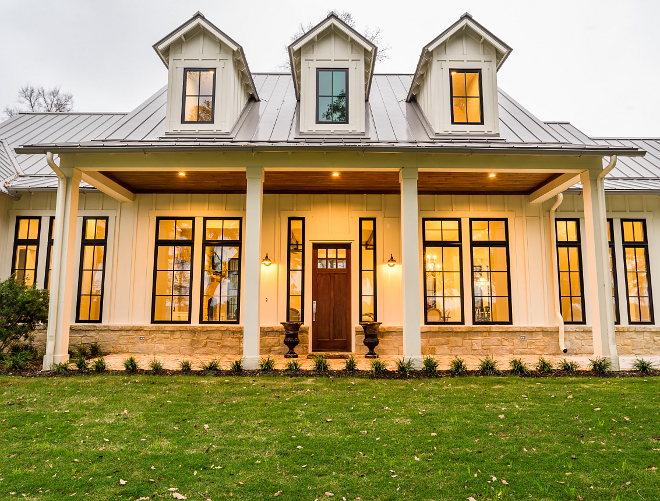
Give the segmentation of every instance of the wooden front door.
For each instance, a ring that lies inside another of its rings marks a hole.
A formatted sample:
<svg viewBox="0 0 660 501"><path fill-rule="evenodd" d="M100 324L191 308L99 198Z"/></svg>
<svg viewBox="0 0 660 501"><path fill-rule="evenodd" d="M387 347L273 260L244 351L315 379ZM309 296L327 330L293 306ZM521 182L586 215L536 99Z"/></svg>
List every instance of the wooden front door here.
<svg viewBox="0 0 660 501"><path fill-rule="evenodd" d="M312 301L312 351L350 351L352 346L351 325L351 303L350 244L313 244Z"/></svg>

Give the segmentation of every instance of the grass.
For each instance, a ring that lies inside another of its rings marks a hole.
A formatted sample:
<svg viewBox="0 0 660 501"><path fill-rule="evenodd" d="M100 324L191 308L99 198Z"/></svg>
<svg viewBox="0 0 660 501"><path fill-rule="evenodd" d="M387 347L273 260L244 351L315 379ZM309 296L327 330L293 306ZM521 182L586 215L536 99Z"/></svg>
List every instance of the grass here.
<svg viewBox="0 0 660 501"><path fill-rule="evenodd" d="M572 500L655 499L660 491L660 469L660 452L658 379L650 378L570 378L548 379L463 377L402 380L267 377L201 378L197 376L164 377L120 373L57 378L0 376L0 421L3 430L0 445L0 497L15 499L172 499L172 487L190 500L220 499L271 500L281 490L280 499L327 499L325 491L335 495L330 499L365 500L433 499L437 500L498 499Z"/></svg>

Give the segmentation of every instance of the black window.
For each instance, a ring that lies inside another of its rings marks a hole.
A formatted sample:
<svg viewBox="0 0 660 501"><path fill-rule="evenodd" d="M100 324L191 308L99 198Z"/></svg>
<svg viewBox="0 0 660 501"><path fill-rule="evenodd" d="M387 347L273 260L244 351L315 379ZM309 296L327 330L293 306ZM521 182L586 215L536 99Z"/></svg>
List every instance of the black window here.
<svg viewBox="0 0 660 501"><path fill-rule="evenodd" d="M613 305L613 309L615 324L620 324L618 289L618 284L616 266L616 259L613 229L613 222L612 218L607 220L608 243L612 291Z"/></svg>
<svg viewBox="0 0 660 501"><path fill-rule="evenodd" d="M200 323L239 323L239 311L241 254L241 218L204 218L204 225L202 287L202 292L200 314Z"/></svg>
<svg viewBox="0 0 660 501"><path fill-rule="evenodd" d="M304 254L305 222L304 218L296 217L290 217L288 221L288 246L287 269L287 321L294 322L304 322Z"/></svg>
<svg viewBox="0 0 660 501"><path fill-rule="evenodd" d="M83 217L80 263L80 273L79 277L76 322L89 323L96 323L102 321L104 278L107 244L107 235L108 217Z"/></svg>
<svg viewBox="0 0 660 501"><path fill-rule="evenodd" d="M654 320L649 262L648 243L646 224L646 220L621 220L622 228L622 238L627 285L629 324L652 324Z"/></svg>
<svg viewBox="0 0 660 501"><path fill-rule="evenodd" d="M557 259L558 263L560 308L564 322L568 324L585 324L583 281L582 269L580 227L578 219L556 219Z"/></svg>
<svg viewBox="0 0 660 501"><path fill-rule="evenodd" d="M54 234L54 216L51 216L49 223L49 234L46 261L47 269L45 278L44 283L44 289L49 290L51 282L52 262L53 256Z"/></svg>
<svg viewBox="0 0 660 501"><path fill-rule="evenodd" d="M215 69L184 69L184 76L182 117L182 122L187 123L213 123L214 117L215 83Z"/></svg>
<svg viewBox="0 0 660 501"><path fill-rule="evenodd" d="M377 297L376 276L377 272L376 261L376 218L360 218L359 223L360 236L361 240L360 255L360 280L359 284L360 290L360 321L367 322L376 321L377 317L377 306L376 301Z"/></svg>
<svg viewBox="0 0 660 501"><path fill-rule="evenodd" d="M463 311L462 259L461 242L461 219L423 219L424 284L425 289L425 324L464 324Z"/></svg>
<svg viewBox="0 0 660 501"><path fill-rule="evenodd" d="M509 262L508 235L508 221L504 219L470 219L473 295L473 323L490 324L511 324L511 308Z"/></svg>
<svg viewBox="0 0 660 501"><path fill-rule="evenodd" d="M194 225L194 218L156 218L156 235L154 259L154 276L152 308L152 323L190 323L191 319L190 306L191 302Z"/></svg>
<svg viewBox="0 0 660 501"><path fill-rule="evenodd" d="M317 123L348 123L348 69L317 69Z"/></svg>
<svg viewBox="0 0 660 501"><path fill-rule="evenodd" d="M16 281L24 281L25 285L31 286L35 283L37 270L40 232L41 218L17 217L16 222L15 236L11 272L15 274Z"/></svg>
<svg viewBox="0 0 660 501"><path fill-rule="evenodd" d="M450 74L452 124L472 124L476 125L483 124L483 104L482 93L481 70L465 70L451 69Z"/></svg>

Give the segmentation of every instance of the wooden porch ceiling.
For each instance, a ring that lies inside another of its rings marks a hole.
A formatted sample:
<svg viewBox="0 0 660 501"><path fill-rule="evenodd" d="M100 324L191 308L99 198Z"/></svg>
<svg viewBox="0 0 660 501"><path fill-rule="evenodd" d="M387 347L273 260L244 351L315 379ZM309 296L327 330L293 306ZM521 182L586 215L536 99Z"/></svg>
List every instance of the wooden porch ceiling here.
<svg viewBox="0 0 660 501"><path fill-rule="evenodd" d="M400 193L399 174L395 171L339 171L336 178L331 171L265 171L263 190L267 194L396 194ZM233 194L246 192L246 180L244 171L190 171L181 176L175 171L102 171L100 173L133 193L218 193ZM496 173L495 177L489 177L489 172L431 172L419 171L418 189L420 194L456 194L460 193L515 194L529 194L560 175L545 172L533 173Z"/></svg>

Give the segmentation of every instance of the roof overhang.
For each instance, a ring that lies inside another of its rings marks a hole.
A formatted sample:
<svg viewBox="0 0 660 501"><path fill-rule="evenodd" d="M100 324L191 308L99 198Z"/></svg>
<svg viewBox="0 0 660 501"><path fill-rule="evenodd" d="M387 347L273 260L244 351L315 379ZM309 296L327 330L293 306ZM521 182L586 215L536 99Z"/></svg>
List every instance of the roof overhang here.
<svg viewBox="0 0 660 501"><path fill-rule="evenodd" d="M185 41L187 36L192 32L196 33L200 29L204 29L219 41L229 47L234 53L234 58L238 60L242 63L242 69L239 65L239 70L246 75L250 88L250 92L255 100L259 100L258 94L249 67L243 48L236 42L212 23L206 19L202 12L197 12L191 19L184 23L152 46L166 67L169 67L169 50L171 45L180 40Z"/></svg>
<svg viewBox="0 0 660 501"><path fill-rule="evenodd" d="M347 38L349 42L354 42L361 46L365 51L365 80L366 84L365 93L365 100L368 100L372 81L378 48L372 43L350 26L343 21L334 13L330 13L328 17L312 28L288 46L288 50L296 97L299 101L300 97L301 59L300 52L303 46L310 42L317 40L322 34L329 30L334 30Z"/></svg>
<svg viewBox="0 0 660 501"><path fill-rule="evenodd" d="M496 66L498 71L513 49L472 18L470 14L466 12L459 20L430 42L422 49L407 98L408 103L412 100L415 94L413 90L418 86L420 78L423 78L425 72L424 69L433 50L456 34L469 28L478 36L487 41L495 47L496 51Z"/></svg>

